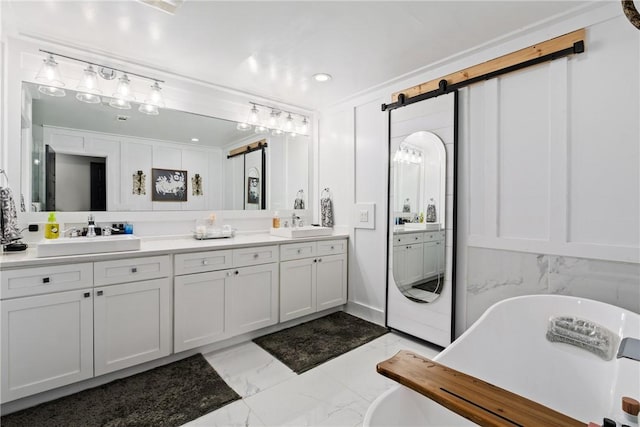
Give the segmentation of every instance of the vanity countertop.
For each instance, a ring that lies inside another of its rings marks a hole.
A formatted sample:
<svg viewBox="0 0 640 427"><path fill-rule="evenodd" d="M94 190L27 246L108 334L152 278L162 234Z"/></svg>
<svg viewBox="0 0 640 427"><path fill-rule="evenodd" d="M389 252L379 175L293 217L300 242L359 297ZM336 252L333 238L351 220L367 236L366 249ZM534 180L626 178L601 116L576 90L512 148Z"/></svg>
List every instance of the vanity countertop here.
<svg viewBox="0 0 640 427"><path fill-rule="evenodd" d="M222 249L229 249L256 246L291 243L310 241L340 239L348 238L348 233L334 231L333 235L302 238L288 238L273 236L266 233L256 233L238 234L234 237L229 238L202 240L197 240L190 236L156 237L141 238L141 249L136 251L101 253L82 255L74 255L55 257L36 257L36 244L31 244L26 251L18 252L0 252L0 270L15 268L30 267L69 263L91 262L136 257L183 253Z"/></svg>

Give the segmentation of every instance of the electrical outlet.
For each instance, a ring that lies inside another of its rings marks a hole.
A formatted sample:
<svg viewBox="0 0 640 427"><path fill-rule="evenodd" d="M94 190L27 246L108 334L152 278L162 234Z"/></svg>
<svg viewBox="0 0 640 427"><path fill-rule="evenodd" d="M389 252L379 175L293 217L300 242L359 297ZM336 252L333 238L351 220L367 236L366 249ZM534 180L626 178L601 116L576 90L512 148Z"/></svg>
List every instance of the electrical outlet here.
<svg viewBox="0 0 640 427"><path fill-rule="evenodd" d="M361 210L360 213L360 222L364 222L364 223L368 222L368 218L369 214L367 210Z"/></svg>

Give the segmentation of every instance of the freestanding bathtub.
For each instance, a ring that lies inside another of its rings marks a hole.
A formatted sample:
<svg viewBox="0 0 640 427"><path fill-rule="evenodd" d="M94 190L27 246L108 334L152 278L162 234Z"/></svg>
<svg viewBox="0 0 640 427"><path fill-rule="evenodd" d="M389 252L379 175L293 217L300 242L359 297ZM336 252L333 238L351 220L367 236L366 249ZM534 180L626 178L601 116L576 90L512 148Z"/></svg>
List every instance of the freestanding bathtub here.
<svg viewBox="0 0 640 427"><path fill-rule="evenodd" d="M571 316L591 321L613 332L620 340L625 337L640 338L640 315L605 303L574 297L547 295L510 298L493 305L461 336L433 360L523 396L587 424L591 421L601 423L604 416L632 426L638 421L626 418L621 409L621 397L628 396L640 400L640 361L614 357L608 361L591 352L570 344L549 341L546 337L549 319L556 316ZM451 426L474 425L473 423L406 387L397 385L378 397L369 407L363 423L364 427L399 426Z"/></svg>

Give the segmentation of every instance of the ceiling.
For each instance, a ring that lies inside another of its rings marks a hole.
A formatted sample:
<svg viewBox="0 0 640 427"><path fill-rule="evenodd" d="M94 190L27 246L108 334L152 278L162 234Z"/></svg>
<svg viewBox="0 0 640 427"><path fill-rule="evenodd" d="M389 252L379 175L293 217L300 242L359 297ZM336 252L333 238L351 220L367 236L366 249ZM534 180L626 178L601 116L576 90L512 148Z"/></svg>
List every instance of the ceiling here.
<svg viewBox="0 0 640 427"><path fill-rule="evenodd" d="M332 1L230 1L226 2L185 0L173 16L137 1L43 1L1 0L3 34L44 38L170 72L303 107L317 109L473 47L587 3L576 1ZM327 83L316 82L310 77L317 72L330 73L334 79Z"/></svg>

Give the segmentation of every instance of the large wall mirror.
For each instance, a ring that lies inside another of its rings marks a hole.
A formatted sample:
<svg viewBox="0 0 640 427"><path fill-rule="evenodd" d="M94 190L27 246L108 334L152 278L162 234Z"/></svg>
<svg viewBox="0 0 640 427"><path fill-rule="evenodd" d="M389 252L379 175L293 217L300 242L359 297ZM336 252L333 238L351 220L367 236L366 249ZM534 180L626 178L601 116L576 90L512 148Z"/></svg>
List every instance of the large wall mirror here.
<svg viewBox="0 0 640 427"><path fill-rule="evenodd" d="M452 341L454 333L455 261L455 196L457 117L457 92L456 92L393 108L389 113L390 138L389 143L389 237L388 246L389 268L387 302L387 326L444 347Z"/></svg>
<svg viewBox="0 0 640 427"><path fill-rule="evenodd" d="M299 194L309 195L310 138L303 136L294 137L283 134L261 134L238 130L236 122L164 108L156 116L140 113L135 102L129 110L114 109L105 102L90 104L77 101L74 90L66 90L66 97L54 97L41 94L36 84L22 82L22 118L23 176L29 177L21 186L27 208L33 211L74 211L237 210L292 209ZM238 147L254 145L252 150L238 154ZM153 180L164 179L162 188ZM180 187L174 196L168 189ZM177 176L178 181L167 183Z"/></svg>

